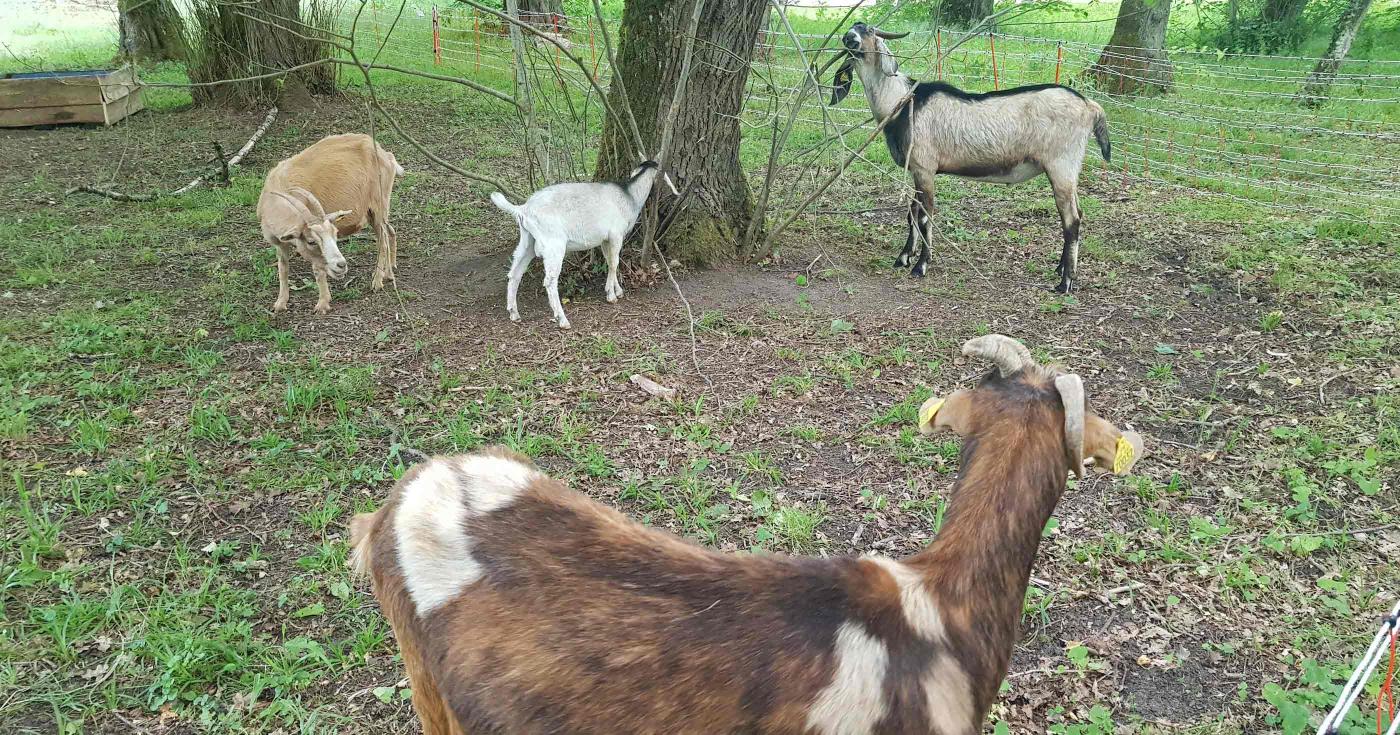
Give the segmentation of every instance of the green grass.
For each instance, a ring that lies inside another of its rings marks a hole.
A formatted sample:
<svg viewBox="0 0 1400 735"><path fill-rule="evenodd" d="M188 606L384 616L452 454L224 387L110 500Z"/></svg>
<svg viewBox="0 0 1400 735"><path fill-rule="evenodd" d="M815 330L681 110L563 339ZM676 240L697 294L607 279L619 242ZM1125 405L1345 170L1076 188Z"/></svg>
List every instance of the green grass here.
<svg viewBox="0 0 1400 735"><path fill-rule="evenodd" d="M573 334L498 339L475 315L444 317L412 300L338 288L334 316L365 320L353 336L329 334L306 314L269 315L275 261L260 247L251 213L264 165L321 133L314 122L289 118L230 187L141 205L63 197L58 173L22 174L0 227L0 381L0 656L0 721L16 732L100 732L129 729L113 712L154 733L166 725L204 732L370 732L411 722L389 631L377 608L345 568L344 523L351 513L376 507L404 469L403 448L452 453L499 442L533 455L555 476L653 526L739 553L897 553L919 547L942 527L962 443L913 430L919 403L977 377L956 349L970 335L1023 328L1036 355L1082 369L1095 408L1145 431L1155 454L1132 479L1074 483L1034 571L1054 583L1026 594L1027 650L1054 649L1008 689L1051 732L1105 733L1102 710L1078 705L1087 686L1110 692L1112 720L1127 732L1153 732L1124 701L1118 678L1186 670L1220 656L1205 672L1255 671L1183 732L1287 732L1327 707L1394 580L1375 543L1340 531L1395 525L1393 468L1400 462L1400 402L1393 398L1400 257L1387 226L1275 208L1270 195L1224 185L1235 197L1155 196L1111 178L1083 200L1090 222L1130 222L1085 241L1086 260L1124 274L1076 297L1009 294L1048 272L1037 260L988 287L961 255L938 277L887 302L912 309L892 324L845 308L840 298L876 299L889 288L888 257L869 248L899 228L840 215L810 218L798 228L832 251L810 278L789 264L774 275L800 294L776 306L732 301L699 312L698 332L717 388L690 377L685 330L659 318L648 335L596 323ZM489 249L498 223L425 166L398 189L403 241L417 268L464 248ZM1050 219L1048 193L995 190L949 181L949 239L980 267L996 267L980 248L1032 248ZM465 166L518 173L511 118L500 106L447 86L375 72L381 93L448 131L470 119ZM78 25L60 31L7 22L0 34L26 64L102 66L111 35ZM1111 110L1132 173L1173 159L1129 132L1184 103L1208 104L1200 64L1175 96ZM881 146L830 194L831 208L884 206L895 187ZM1101 619L1186 632L1138 665L1148 643L1129 636L1110 651L1057 638L1105 634ZM1045 61L1024 56L1042 45L998 40L1005 83L1047 81ZM633 372L680 377L680 398L633 405L621 397ZM150 115L166 127L200 129L185 92L149 90ZM1058 15L1006 32L1101 44L1108 24L1049 25ZM1176 261L1177 234L1154 237L1157 227L1190 231L1185 285L1141 265ZM381 60L426 66L419 20ZM509 78L458 54L440 68L509 89ZM1099 619L1095 593L1137 580L1155 581ZM768 156L763 130L745 128L743 162L756 173ZM987 54L956 56L944 70L985 82ZM184 71L170 64L145 71L147 79L179 81ZM799 19L799 33L826 29L830 14ZM1240 115L1262 120L1285 107L1263 102ZM793 145L816 142L821 126L802 124ZM1178 8L1174 39L1189 31L1190 9ZM1326 115L1362 115L1362 106L1334 105ZM1086 18L1111 18L1112 6L1089 5ZM408 270L404 288L437 289ZM101 140L102 131L63 131L75 140ZM1364 149L1347 144L1329 153L1340 161ZM1229 173L1229 161L1209 160L1203 170ZM1390 45L1371 42L1374 57L1395 56ZM1200 122L1180 121L1178 136L1200 131ZM993 720L1025 724L1006 706ZM356 240L357 266L370 256Z"/></svg>

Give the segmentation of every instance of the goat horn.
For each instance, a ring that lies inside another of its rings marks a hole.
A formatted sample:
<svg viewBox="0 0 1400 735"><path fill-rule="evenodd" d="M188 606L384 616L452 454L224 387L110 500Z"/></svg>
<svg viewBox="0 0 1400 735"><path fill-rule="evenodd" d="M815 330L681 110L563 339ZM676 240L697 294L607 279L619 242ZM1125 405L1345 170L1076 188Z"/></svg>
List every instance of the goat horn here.
<svg viewBox="0 0 1400 735"><path fill-rule="evenodd" d="M995 364L999 369L1002 377L1006 377L1036 364L1028 349L1018 341L1004 335L992 334L972 339L963 344L962 352L966 356L983 358Z"/></svg>
<svg viewBox="0 0 1400 735"><path fill-rule="evenodd" d="M309 191L301 187L292 187L288 192L305 201L308 209L317 219L325 219L325 212L318 198Z"/></svg>
<svg viewBox="0 0 1400 735"><path fill-rule="evenodd" d="M909 35L912 31L898 32L900 33L882 31L884 30L875 29L874 32L880 38L888 40L895 40L903 38Z"/></svg>
<svg viewBox="0 0 1400 735"><path fill-rule="evenodd" d="M1064 435L1069 463L1077 478L1084 477L1084 453L1085 407L1084 392L1081 378L1073 373L1055 377L1055 384L1064 407L1065 415Z"/></svg>
<svg viewBox="0 0 1400 735"><path fill-rule="evenodd" d="M279 191L273 191L271 193L287 201L303 218L303 220L309 223L314 221L315 219L306 204L300 199L292 196L285 192Z"/></svg>

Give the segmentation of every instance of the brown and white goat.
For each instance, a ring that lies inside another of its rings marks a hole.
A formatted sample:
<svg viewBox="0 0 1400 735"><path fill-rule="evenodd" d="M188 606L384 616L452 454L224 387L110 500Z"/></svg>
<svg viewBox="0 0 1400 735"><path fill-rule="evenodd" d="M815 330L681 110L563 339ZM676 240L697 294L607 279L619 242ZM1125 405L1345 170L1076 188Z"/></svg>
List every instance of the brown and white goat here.
<svg viewBox="0 0 1400 735"><path fill-rule="evenodd" d="M343 278L349 269L336 241L370 226L375 234L379 252L371 287L375 290L381 289L384 281L395 279L397 247L396 233L388 221L391 195L396 177L404 173L393 154L377 145L369 135L357 134L330 135L275 166L268 174L257 207L264 239L276 248L278 256L279 293L272 310L281 311L288 307L290 256L293 249L311 264L320 293L314 312L325 315L330 309L330 293L326 277Z"/></svg>
<svg viewBox="0 0 1400 735"><path fill-rule="evenodd" d="M1087 411L1080 379L1036 364L1022 345L994 334L967 342L964 353L991 359L998 367L976 387L924 404L920 431L950 429L964 436L962 467L941 533L925 551L899 561L878 557L817 558L719 553L636 523L542 474L527 458L503 449L433 459L406 472L384 508L351 521L352 565L372 576L374 591L395 631L412 684L414 704L426 733L748 733L846 735L881 732L974 735L993 701L1019 634L1023 597L1044 526L1065 487L1068 469L1082 474L1085 455L1123 474L1141 451L1141 440Z"/></svg>

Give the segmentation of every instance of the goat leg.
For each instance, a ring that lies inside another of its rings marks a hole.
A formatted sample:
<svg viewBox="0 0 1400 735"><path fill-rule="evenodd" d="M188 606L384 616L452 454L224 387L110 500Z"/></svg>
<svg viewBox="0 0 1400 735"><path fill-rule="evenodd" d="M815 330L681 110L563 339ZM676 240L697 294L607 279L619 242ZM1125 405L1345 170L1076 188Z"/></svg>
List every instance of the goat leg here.
<svg viewBox="0 0 1400 735"><path fill-rule="evenodd" d="M278 296L271 309L275 312L285 311L288 307L289 295L289 274L290 266L288 252L279 244L274 244L278 259L277 266L279 279Z"/></svg>
<svg viewBox="0 0 1400 735"><path fill-rule="evenodd" d="M559 329L570 329L571 326L563 309L558 292L558 280L562 270L565 247L562 242L555 247L546 248L550 253L544 256L544 283L550 304Z"/></svg>
<svg viewBox="0 0 1400 735"><path fill-rule="evenodd" d="M521 281L535 255L532 236L522 228L519 241L513 256L512 264L509 271L507 289L507 307L509 318L514 322L520 322L517 300L518 289Z"/></svg>
<svg viewBox="0 0 1400 735"><path fill-rule="evenodd" d="M1058 293L1072 293L1074 279L1077 268L1077 260L1080 241L1080 228L1082 214L1077 201L1077 171L1074 178L1067 175L1050 177L1057 207L1061 217L1063 232L1063 243L1061 256L1055 272L1061 280L1054 290Z"/></svg>
<svg viewBox="0 0 1400 735"><path fill-rule="evenodd" d="M908 267L912 258L915 241L915 233L918 219L917 215L918 203L917 196L911 198L907 215L908 230L906 243L896 258L893 265L897 268Z"/></svg>
<svg viewBox="0 0 1400 735"><path fill-rule="evenodd" d="M314 271L317 284L319 297L317 302L314 308L314 312L319 315L325 315L329 313L331 297L326 270L322 267L316 267Z"/></svg>
<svg viewBox="0 0 1400 735"><path fill-rule="evenodd" d="M385 280L394 280L390 263L391 236L387 224L377 212L370 211L369 215L378 248L378 256L375 270L372 277L371 290L381 290Z"/></svg>
<svg viewBox="0 0 1400 735"><path fill-rule="evenodd" d="M926 275L930 254L930 247L932 239L932 220L931 216L934 204L931 186L919 186L915 196L920 206L915 218L919 227L922 240L919 257L911 271L911 276L921 278Z"/></svg>
<svg viewBox="0 0 1400 735"><path fill-rule="evenodd" d="M623 296L623 290L619 283L618 269L623 240L622 235L614 235L605 246L608 271L605 289L606 300L610 303L614 303Z"/></svg>

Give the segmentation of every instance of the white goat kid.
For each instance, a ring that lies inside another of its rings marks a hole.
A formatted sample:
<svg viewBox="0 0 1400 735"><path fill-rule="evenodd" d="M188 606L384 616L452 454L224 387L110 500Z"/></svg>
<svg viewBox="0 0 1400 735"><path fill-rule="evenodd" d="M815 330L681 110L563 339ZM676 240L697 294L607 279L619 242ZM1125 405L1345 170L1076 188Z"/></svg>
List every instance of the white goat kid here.
<svg viewBox="0 0 1400 735"><path fill-rule="evenodd" d="M513 205L498 191L490 197L496 206L514 217L520 229L520 235L508 276L507 307L511 321L520 321L517 298L519 284L533 259L538 256L544 263L544 283L555 319L560 329L569 329L570 325L558 296L558 281L566 253L590 250L604 244L608 268L605 290L606 300L612 304L624 294L617 273L623 241L638 219L659 173L658 163L648 160L634 169L628 179L614 182L561 183L535 191L522 205ZM673 194L678 192L668 176L661 174Z"/></svg>

